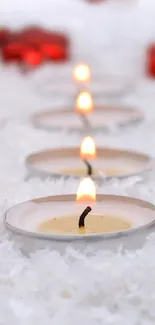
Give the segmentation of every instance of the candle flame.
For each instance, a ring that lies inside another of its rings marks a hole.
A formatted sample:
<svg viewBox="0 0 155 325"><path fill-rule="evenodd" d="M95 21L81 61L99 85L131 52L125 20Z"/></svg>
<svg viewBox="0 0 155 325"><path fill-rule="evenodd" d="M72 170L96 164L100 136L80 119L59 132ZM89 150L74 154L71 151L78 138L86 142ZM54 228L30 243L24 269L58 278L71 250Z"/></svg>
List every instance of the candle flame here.
<svg viewBox="0 0 155 325"><path fill-rule="evenodd" d="M80 155L82 159L87 159L85 160L92 159L96 159L96 146L94 141L92 137L88 136L86 137L85 137L81 144L80 149Z"/></svg>
<svg viewBox="0 0 155 325"><path fill-rule="evenodd" d="M79 203L87 203L91 204L96 202L96 190L95 185L92 179L88 177L86 177L81 181L79 186L78 188L76 200Z"/></svg>
<svg viewBox="0 0 155 325"><path fill-rule="evenodd" d="M76 108L79 113L84 114L91 113L93 110L93 99L90 93L86 91L81 91L83 92L80 92L76 99Z"/></svg>
<svg viewBox="0 0 155 325"><path fill-rule="evenodd" d="M91 73L90 69L88 65L84 63L79 63L81 64L78 64L75 68L73 72L73 76L74 80L79 82L81 83L85 83L90 81L91 77Z"/></svg>

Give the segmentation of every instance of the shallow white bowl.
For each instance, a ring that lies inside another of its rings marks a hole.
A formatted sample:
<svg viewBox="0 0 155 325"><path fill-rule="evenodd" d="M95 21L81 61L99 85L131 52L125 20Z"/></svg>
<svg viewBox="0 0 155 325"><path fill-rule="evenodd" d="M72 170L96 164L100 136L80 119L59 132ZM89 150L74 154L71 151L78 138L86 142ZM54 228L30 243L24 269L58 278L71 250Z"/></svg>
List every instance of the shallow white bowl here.
<svg viewBox="0 0 155 325"><path fill-rule="evenodd" d="M92 176L93 180L100 181L109 180L116 177L120 179L133 176L146 174L151 171L154 165L154 160L150 156L140 153L124 150L115 149L111 148L97 148L97 159L91 162L93 168L99 171L100 176ZM26 160L26 164L30 176L36 175L42 178L45 177L61 177L63 176L67 178L73 177L78 179L82 177L75 173L69 173L69 170L75 169L81 169L86 171L86 167L84 163L80 158L80 148L77 147L73 148L50 149L34 153L28 156ZM118 171L117 175L104 176L104 171L111 170ZM68 170L68 172L63 173L62 170Z"/></svg>
<svg viewBox="0 0 155 325"><path fill-rule="evenodd" d="M98 234L75 235L73 234L60 234L50 233L52 234L39 233L37 228L41 222L57 217L68 215L68 214L73 215L78 214L79 216L86 205L76 204L76 195L61 195L41 198L26 202L21 203L13 207L7 211L4 217L4 224L9 231L12 238L16 241L20 242L22 249L27 252L48 247L62 251L69 245L81 250L88 249L92 251L99 249L107 249L116 250L121 244L124 248L131 249L140 248L144 243L147 235L155 230L155 206L152 204L138 199L121 196L99 194L101 195L97 195L97 202L93 208L93 212L110 215L123 218L132 224L132 228L124 231L118 232Z"/></svg>
<svg viewBox="0 0 155 325"><path fill-rule="evenodd" d="M53 78L51 77L44 79L35 85L37 94L40 96L52 98L56 96L60 98L68 98L74 100L78 90L82 89L86 89L92 93L94 100L101 98L109 98L109 99L121 97L132 90L134 86L134 82L133 79L130 79L125 76L119 75L121 76L104 76L98 73L93 75L90 83L86 84L79 84L73 81L72 80L72 73L70 76L68 72L68 74L56 75Z"/></svg>
<svg viewBox="0 0 155 325"><path fill-rule="evenodd" d="M118 106L95 106L93 113L87 116L87 121L88 119L90 125L88 129L83 123L83 121L80 115L76 113L74 107L74 103L72 107L61 109L52 110L44 111L33 116L32 121L35 126L49 131L59 130L63 130L73 132L83 132L88 134L88 131L96 131L96 132L100 131L107 132L111 131L116 128L121 128L133 125L143 121L144 118L143 113L135 108Z"/></svg>

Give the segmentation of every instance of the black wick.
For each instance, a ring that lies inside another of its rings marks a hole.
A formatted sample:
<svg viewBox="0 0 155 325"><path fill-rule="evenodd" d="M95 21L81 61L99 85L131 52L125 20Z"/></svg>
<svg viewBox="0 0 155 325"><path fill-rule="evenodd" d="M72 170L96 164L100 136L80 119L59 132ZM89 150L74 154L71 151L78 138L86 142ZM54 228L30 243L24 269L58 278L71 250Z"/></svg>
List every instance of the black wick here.
<svg viewBox="0 0 155 325"><path fill-rule="evenodd" d="M84 222L86 217L90 212L92 210L91 207L88 206L83 212L80 217L79 220L79 228L85 227L85 222Z"/></svg>
<svg viewBox="0 0 155 325"><path fill-rule="evenodd" d="M87 175L89 175L89 176L93 174L92 166L91 165L87 160L83 160L84 164L85 163L87 167Z"/></svg>

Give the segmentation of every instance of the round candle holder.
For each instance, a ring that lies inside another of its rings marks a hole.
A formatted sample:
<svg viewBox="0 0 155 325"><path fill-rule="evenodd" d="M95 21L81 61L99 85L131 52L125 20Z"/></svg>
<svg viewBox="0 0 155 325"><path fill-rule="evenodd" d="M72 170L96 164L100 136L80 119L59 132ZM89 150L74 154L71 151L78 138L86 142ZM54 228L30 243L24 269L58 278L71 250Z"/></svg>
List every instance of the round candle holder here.
<svg viewBox="0 0 155 325"><path fill-rule="evenodd" d="M115 177L120 178L124 178L133 176L146 174L151 171L154 166L154 160L150 156L143 154L135 152L116 149L108 148L97 148L97 159L90 161L92 168L93 172L92 177L95 181L101 181L107 179L111 179ZM42 178L47 177L67 177L65 178L73 177L78 179L87 175L87 167L84 162L80 158L80 150L79 146L74 148L48 149L49 150L42 151L29 155L26 160L26 164L30 176L38 176Z"/></svg>
<svg viewBox="0 0 155 325"><path fill-rule="evenodd" d="M94 100L100 98L107 98L109 99L121 97L132 91L134 84L133 80L128 80L126 76L121 75L117 76L112 75L104 76L97 74L92 76L92 80L85 84L73 82L72 81L68 74L59 76L55 75L54 78L49 78L45 80L36 85L36 90L38 94L44 97L59 97L68 98L70 103L74 102L78 91L85 89L90 92L93 96Z"/></svg>
<svg viewBox="0 0 155 325"><path fill-rule="evenodd" d="M92 210L94 214L98 214L102 216L117 218L118 217L130 224L130 229L121 231L83 234L83 233L76 234L72 233L64 233L62 228L59 232L55 233L52 229L49 233L39 231L40 226L43 222L60 218L58 217L64 218L69 215L74 218L76 214L77 220L85 206L84 204L76 204L76 195L59 195L36 199L26 202L21 203L8 210L4 217L4 222L5 226L10 233L10 236L21 243L22 248L25 252L29 252L33 250L44 248L48 246L53 249L57 249L63 251L68 245L72 245L82 250L89 247L92 249L109 249L116 250L120 244L125 248L132 249L139 248L144 244L146 236L155 229L155 207L153 204L137 199L124 196L97 194L97 200Z"/></svg>
<svg viewBox="0 0 155 325"><path fill-rule="evenodd" d="M143 121L144 117L142 112L134 108L127 107L107 106L96 106L92 114L87 115L86 117L89 124L87 128L84 123L81 115L75 112L74 108L51 110L45 111L34 115L32 119L33 124L38 128L44 129L48 131L65 130L71 132L83 132L85 133L89 131L94 131L98 132L100 131L107 132L111 131L116 128L120 128L128 127Z"/></svg>

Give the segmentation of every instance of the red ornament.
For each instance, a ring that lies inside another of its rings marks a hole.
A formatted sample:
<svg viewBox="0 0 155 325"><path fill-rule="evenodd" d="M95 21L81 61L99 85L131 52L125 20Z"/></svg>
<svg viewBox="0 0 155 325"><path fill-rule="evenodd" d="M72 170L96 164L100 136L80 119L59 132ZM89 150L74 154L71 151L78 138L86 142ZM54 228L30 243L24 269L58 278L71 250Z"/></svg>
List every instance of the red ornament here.
<svg viewBox="0 0 155 325"><path fill-rule="evenodd" d="M39 28L35 27L31 27L31 28L26 29L21 32L19 36L19 39L23 41L24 43L28 44L32 44L32 46L40 46L46 36L45 32L43 31Z"/></svg>
<svg viewBox="0 0 155 325"><path fill-rule="evenodd" d="M0 44L2 56L3 60L7 62L14 61L22 63L22 62L28 66L35 67L40 65L44 60L61 61L65 61L69 59L69 40L67 36L62 33L58 32L52 32L48 30L41 28L37 26L31 26L26 28L25 28L19 32L10 32L9 30L5 29L0 30Z"/></svg>
<svg viewBox="0 0 155 325"><path fill-rule="evenodd" d="M147 70L147 75L150 77L155 78L155 44L153 44L148 48L147 53L147 64L146 62L147 66L146 68Z"/></svg>
<svg viewBox="0 0 155 325"><path fill-rule="evenodd" d="M42 61L42 58L41 54L37 51L33 49L27 49L24 54L23 57L24 64L25 62L26 64L31 66L35 66L35 67L40 65Z"/></svg>
<svg viewBox="0 0 155 325"><path fill-rule="evenodd" d="M42 29L41 27L36 25L34 25L26 27L21 30L20 35L24 36L28 36L34 33L39 33L43 30Z"/></svg>
<svg viewBox="0 0 155 325"><path fill-rule="evenodd" d="M0 30L0 46L2 46L6 44L9 40L11 36L11 33L9 29L3 28L1 29Z"/></svg>
<svg viewBox="0 0 155 325"><path fill-rule="evenodd" d="M62 45L66 47L69 46L69 41L67 36L62 33L52 32L50 32L49 35L49 41L52 43L58 44Z"/></svg>
<svg viewBox="0 0 155 325"><path fill-rule="evenodd" d="M2 56L3 60L8 62L15 61L21 61L22 59L23 54L25 49L24 45L20 43L13 42L9 44L8 44L2 48Z"/></svg>
<svg viewBox="0 0 155 325"><path fill-rule="evenodd" d="M45 57L47 59L56 61L59 60L59 61L62 60L66 60L68 57L66 48L63 48L65 47L58 44L43 44L41 48L41 52L44 58Z"/></svg>

